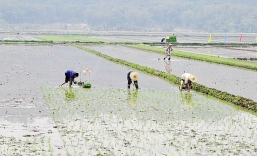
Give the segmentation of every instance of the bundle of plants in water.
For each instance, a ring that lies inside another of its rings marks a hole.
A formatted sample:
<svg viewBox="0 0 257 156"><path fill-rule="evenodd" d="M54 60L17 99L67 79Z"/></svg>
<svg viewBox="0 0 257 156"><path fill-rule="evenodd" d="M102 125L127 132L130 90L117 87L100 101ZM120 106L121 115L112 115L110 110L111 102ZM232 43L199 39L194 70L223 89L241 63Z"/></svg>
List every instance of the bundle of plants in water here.
<svg viewBox="0 0 257 156"><path fill-rule="evenodd" d="M89 83L87 83L83 85L83 88L91 88L91 84Z"/></svg>
<svg viewBox="0 0 257 156"><path fill-rule="evenodd" d="M76 84L80 86L84 85L84 82L78 81L80 82L74 81L74 84Z"/></svg>

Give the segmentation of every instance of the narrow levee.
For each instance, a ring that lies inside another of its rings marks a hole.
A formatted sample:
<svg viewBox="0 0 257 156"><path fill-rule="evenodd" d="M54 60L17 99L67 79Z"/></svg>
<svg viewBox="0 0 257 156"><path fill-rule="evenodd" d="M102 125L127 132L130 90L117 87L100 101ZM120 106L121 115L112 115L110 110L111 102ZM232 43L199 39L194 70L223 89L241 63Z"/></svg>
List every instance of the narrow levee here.
<svg viewBox="0 0 257 156"><path fill-rule="evenodd" d="M213 88L233 94L248 98L257 101L257 97L255 95L257 91L257 81L252 78L257 76L257 72L252 71L248 70L244 70L239 68L231 67L209 63L179 58L175 57L171 57L171 61L163 61L164 55L157 54L129 48L120 46L113 46L108 45L104 46L87 46L90 48L113 57L118 58L142 65L157 69L165 72L169 72L176 76L180 77L184 71L191 73L197 76L198 80L198 83L208 87Z"/></svg>
<svg viewBox="0 0 257 156"><path fill-rule="evenodd" d="M252 61L249 59L253 59L257 58L257 47L242 47L238 48L222 47L213 47L209 46L205 47L185 47L177 46L179 47L174 47L174 49L184 51L198 53L210 55L212 55L224 57L239 59L241 58L245 58L249 61Z"/></svg>

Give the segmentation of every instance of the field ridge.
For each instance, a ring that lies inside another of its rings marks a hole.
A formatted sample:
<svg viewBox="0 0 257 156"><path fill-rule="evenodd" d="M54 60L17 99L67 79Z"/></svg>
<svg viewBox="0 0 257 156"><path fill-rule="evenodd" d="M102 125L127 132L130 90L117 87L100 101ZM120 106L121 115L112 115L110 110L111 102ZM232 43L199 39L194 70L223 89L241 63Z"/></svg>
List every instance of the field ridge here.
<svg viewBox="0 0 257 156"><path fill-rule="evenodd" d="M236 96L232 94L225 92L212 88L207 87L203 85L197 83L193 83L192 89L198 92L202 93L206 95L209 95L218 99L226 101L242 107L253 111L256 112L257 110L257 102L254 101L250 99L239 96ZM163 78L175 84L179 85L180 83L180 78L174 75L170 74L151 68L137 64L133 63L120 59L114 58L102 53L89 48L84 47L80 45L77 45L73 44L73 46L77 48L85 51L90 52L96 55L104 58L113 62L128 66L133 68L147 73L153 75Z"/></svg>

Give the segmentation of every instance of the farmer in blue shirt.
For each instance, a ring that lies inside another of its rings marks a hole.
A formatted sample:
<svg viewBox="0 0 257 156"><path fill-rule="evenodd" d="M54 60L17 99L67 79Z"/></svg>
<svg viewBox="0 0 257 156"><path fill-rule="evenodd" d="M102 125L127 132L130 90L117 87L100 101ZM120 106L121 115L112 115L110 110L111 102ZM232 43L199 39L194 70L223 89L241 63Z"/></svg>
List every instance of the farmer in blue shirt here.
<svg viewBox="0 0 257 156"><path fill-rule="evenodd" d="M61 86L65 84L66 83L70 82L69 85L70 88L72 84L72 82L73 82L75 81L73 80L79 76L79 74L71 70L67 70L65 73L65 82L60 85Z"/></svg>
<svg viewBox="0 0 257 156"><path fill-rule="evenodd" d="M130 89L131 82L134 86L135 84L136 89L140 88L138 86L138 78L139 76L137 72L131 71L127 74L128 85L128 89Z"/></svg>

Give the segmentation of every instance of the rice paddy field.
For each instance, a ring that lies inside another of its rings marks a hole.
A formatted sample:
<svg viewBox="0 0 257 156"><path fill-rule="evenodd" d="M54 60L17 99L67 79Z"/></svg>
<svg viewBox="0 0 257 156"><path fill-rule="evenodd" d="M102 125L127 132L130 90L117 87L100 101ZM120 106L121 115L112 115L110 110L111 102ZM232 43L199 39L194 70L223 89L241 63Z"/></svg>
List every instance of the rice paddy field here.
<svg viewBox="0 0 257 156"><path fill-rule="evenodd" d="M138 64L146 66L157 69L164 72L168 72L179 77L183 74L184 71L197 75L198 83L202 84L211 88L214 88L231 93L235 95L238 95L252 99L257 102L257 97L256 95L257 91L256 87L257 83L256 79L251 78L253 77L257 77L257 72L248 70L211 63L204 62L187 59L172 56L170 61L163 61L164 55L153 53L121 46L101 45L103 46L90 46L89 48L93 49L99 52L106 54L110 56Z"/></svg>
<svg viewBox="0 0 257 156"><path fill-rule="evenodd" d="M253 58L253 62L254 60L256 63L257 55L257 47L250 46L248 47L209 47L211 46L207 47L196 46L194 47L181 47L177 46L179 47L174 47L174 49L183 51L199 53L209 55L214 55L222 57L233 58L245 58L249 61L252 61L249 59Z"/></svg>
<svg viewBox="0 0 257 156"><path fill-rule="evenodd" d="M55 155L59 156L66 155L72 156L87 155L91 156L142 155L217 155L257 155L257 119L256 112L250 111L218 99L193 91L189 93L185 91L179 92L178 86L158 77L139 71L139 91L132 86L128 91L126 77L128 72L136 69L109 61L91 53L68 44L59 45L53 44L48 45L32 44L0 44L0 95L0 155L10 156L33 155ZM110 56L149 67L178 76L185 70L197 75L198 83L257 101L256 96L256 80L252 78L257 76L255 71L174 57L173 56L170 62L158 60L164 55L137 50L123 46L93 44L84 46ZM93 85L91 89L85 89L75 85L70 89L67 85L58 87L65 80L64 72L69 69L79 72L80 76L75 80L89 82ZM81 72L88 67L92 73L86 75ZM145 36L138 35L139 40L145 40ZM109 36L100 38L105 41L110 40ZM38 36L30 35L30 37L39 39ZM111 36L116 40L120 37ZM215 70L215 77L212 75Z"/></svg>

